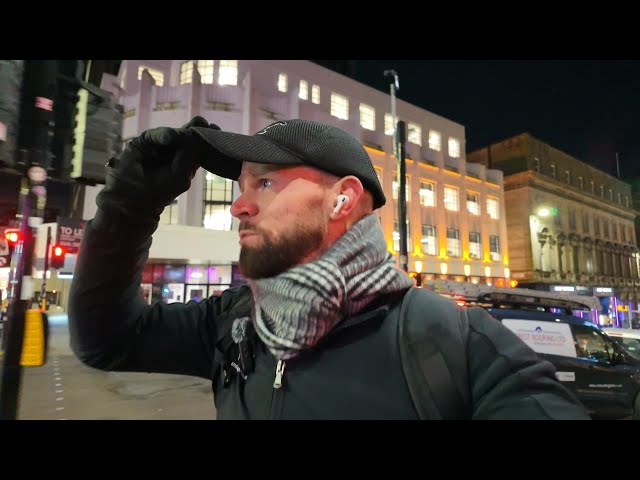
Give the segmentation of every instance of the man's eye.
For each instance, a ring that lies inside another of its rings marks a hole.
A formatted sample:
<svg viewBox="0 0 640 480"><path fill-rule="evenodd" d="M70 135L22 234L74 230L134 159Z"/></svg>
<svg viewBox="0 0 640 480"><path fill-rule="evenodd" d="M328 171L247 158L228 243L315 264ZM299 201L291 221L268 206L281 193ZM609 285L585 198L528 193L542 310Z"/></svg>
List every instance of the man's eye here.
<svg viewBox="0 0 640 480"><path fill-rule="evenodd" d="M271 180L266 179L262 179L261 182L261 186L262 188L266 188L270 187L271 183Z"/></svg>

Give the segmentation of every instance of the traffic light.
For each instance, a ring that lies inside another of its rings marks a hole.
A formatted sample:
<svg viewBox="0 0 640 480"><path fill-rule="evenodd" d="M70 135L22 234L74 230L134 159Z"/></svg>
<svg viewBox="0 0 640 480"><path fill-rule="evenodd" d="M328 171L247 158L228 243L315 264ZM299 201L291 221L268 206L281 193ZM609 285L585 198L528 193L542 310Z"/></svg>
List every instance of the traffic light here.
<svg viewBox="0 0 640 480"><path fill-rule="evenodd" d="M51 268L55 269L59 269L64 267L66 251L65 247L58 244L54 244L51 250Z"/></svg>
<svg viewBox="0 0 640 480"><path fill-rule="evenodd" d="M12 248L16 246L20 239L20 230L18 229L5 229L5 238L10 248Z"/></svg>

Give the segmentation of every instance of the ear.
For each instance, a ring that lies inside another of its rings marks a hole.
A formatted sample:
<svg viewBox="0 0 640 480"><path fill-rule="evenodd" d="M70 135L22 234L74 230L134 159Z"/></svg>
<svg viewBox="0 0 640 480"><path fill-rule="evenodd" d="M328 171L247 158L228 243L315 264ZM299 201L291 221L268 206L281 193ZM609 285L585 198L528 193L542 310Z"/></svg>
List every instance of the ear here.
<svg viewBox="0 0 640 480"><path fill-rule="evenodd" d="M354 176L348 176L340 179L335 185L333 192L335 196L332 206L332 210L330 217L335 220L348 217L358 204L363 195L364 189L360 180Z"/></svg>

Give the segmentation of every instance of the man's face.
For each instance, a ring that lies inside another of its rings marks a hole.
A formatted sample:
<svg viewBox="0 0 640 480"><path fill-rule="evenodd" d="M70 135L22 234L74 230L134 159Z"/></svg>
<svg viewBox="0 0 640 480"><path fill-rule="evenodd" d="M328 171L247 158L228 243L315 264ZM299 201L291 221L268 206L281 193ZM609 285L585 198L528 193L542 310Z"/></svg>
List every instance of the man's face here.
<svg viewBox="0 0 640 480"><path fill-rule="evenodd" d="M240 187L241 195L232 205L231 214L240 220L239 232L241 249L239 262L241 271L245 277L255 279L271 277L277 275L290 268L319 256L326 247L328 214L331 205L327 187L323 186L321 173L311 167L301 166L285 168L244 162L238 182Z"/></svg>

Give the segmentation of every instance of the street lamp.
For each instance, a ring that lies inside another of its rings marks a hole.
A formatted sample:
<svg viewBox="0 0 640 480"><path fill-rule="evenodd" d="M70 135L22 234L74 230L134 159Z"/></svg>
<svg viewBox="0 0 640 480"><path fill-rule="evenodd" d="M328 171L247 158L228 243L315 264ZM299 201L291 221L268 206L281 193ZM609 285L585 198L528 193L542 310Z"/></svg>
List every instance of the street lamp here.
<svg viewBox="0 0 640 480"><path fill-rule="evenodd" d="M417 261L414 261L414 266L416 274L416 278L417 286L420 287L421 285L422 278L423 262L419 260L415 260Z"/></svg>

